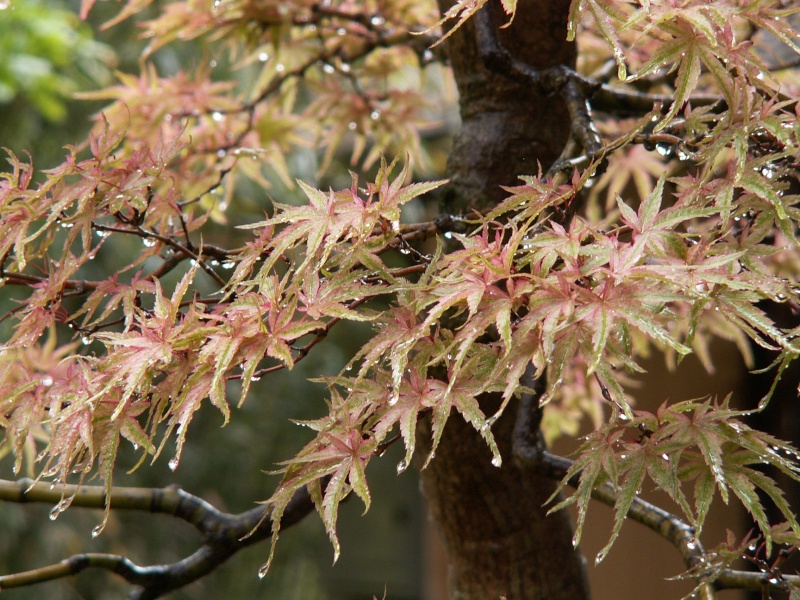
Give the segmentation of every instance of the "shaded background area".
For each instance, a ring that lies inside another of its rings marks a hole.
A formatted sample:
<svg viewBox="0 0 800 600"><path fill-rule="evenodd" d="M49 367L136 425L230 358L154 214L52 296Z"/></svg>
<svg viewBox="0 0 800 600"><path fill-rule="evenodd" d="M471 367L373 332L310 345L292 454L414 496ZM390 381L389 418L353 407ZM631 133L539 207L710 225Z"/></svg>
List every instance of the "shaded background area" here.
<svg viewBox="0 0 800 600"><path fill-rule="evenodd" d="M369 474L374 502L367 516L358 500L348 501L340 512L341 560L332 567L333 554L319 519L314 515L282 534L273 568L263 581L255 575L269 552L264 544L243 551L211 576L169 597L178 599L241 598L315 600L367 600L385 595L389 600L443 600L446 596L446 560L419 493L417 475L410 471L397 475L400 447L392 447L382 459L372 461ZM116 485L160 487L175 484L229 512L243 511L270 495L279 477L265 474L303 445L311 437L289 420L318 418L324 411L324 386L306 381L310 377L337 374L368 334L366 327L346 330L335 327L329 339L290 372L277 373L253 385L248 402L233 412L230 424L220 429L222 418L211 406L201 410L192 424L180 466L174 473L167 468L171 447L155 464L124 474L138 459L126 446ZM18 153L29 149L39 169L51 167L63 160L63 145L82 139L90 124L89 117L100 105L72 100L72 93L110 83L112 68L134 73L142 42L116 42L135 39L134 27L127 23L102 33L95 43L73 15L79 3L51 0L14 0L13 10L0 11L0 144ZM193 528L163 516L113 513L104 533L94 541L89 533L103 516L95 512L72 508L53 522L48 517L50 507L1 504L0 509L0 572L9 573L50 564L78 552L112 552L125 554L139 564L169 563L193 551L198 538ZM637 524L627 524L606 562L594 567L594 556L605 543L612 528L612 509L598 505L589 514L583 543L596 600L678 599L692 588L685 582L665 580L685 570L678 554L667 542ZM721 343L717 349L717 372L712 378L690 357L674 372L667 372L660 357L653 358L637 395L640 407L652 410L665 400L689 398L735 390L738 406L753 406L763 393L764 380L748 379L736 351ZM90 570L75 578L8 593L10 599L101 600L122 597L126 589L114 576ZM798 413L793 402L797 382L787 378L773 405L753 426L770 429L785 440L798 437ZM737 506L723 510L717 497L703 540L708 548L723 540L727 528L742 535L751 526ZM263 190L243 187L231 209L232 223L258 220L269 203ZM199 60L191 45L162 49L154 59L161 73L173 72L180 64ZM313 180L317 157L310 151L289 160L297 176ZM442 131L434 142L433 163L443 169L447 131ZM99 4L91 18L95 25L106 20L118 7ZM346 159L331 171L330 180L349 182ZM294 194L273 177L275 187L268 193L284 200ZM645 498L669 507L668 499L645 491ZM8 459L0 463L0 477L12 477ZM722 600L744 599L742 592L722 592ZM0 324L0 340L7 339L9 320ZM105 44L113 43L119 58L115 60ZM3 314L13 305L4 298L0 310ZM555 450L567 454L571 449L562 443ZM135 251L135 240L120 250ZM100 271L111 267L98 261Z"/></svg>

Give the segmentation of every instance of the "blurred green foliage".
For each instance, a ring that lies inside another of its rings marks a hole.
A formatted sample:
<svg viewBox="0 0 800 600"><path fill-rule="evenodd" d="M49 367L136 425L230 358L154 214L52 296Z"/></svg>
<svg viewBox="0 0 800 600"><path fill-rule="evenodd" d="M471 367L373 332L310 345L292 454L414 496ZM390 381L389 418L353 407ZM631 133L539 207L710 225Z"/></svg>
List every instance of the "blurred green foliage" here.
<svg viewBox="0 0 800 600"><path fill-rule="evenodd" d="M37 164L47 166L62 160L61 146L79 139L89 126L87 116L93 106L70 101L76 92L110 83L117 56L111 47L94 39L91 30L65 2L57 0L2 0L0 6L0 145L17 152L28 151L37 156Z"/></svg>

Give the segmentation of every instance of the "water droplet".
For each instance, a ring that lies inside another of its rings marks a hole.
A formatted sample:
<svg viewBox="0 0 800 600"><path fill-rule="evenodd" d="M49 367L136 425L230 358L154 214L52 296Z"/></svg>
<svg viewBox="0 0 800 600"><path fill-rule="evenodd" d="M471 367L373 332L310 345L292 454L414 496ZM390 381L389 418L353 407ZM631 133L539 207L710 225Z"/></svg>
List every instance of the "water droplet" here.
<svg viewBox="0 0 800 600"><path fill-rule="evenodd" d="M258 60L261 62L266 62L269 58L269 54L266 52L260 52L258 56Z"/></svg>
<svg viewBox="0 0 800 600"><path fill-rule="evenodd" d="M380 111L376 110L373 110L370 114L371 121L372 120L377 120L379 119L381 115Z"/></svg>
<svg viewBox="0 0 800 600"><path fill-rule="evenodd" d="M41 378L40 382L42 386L47 387L51 387L53 383L53 379L50 375L46 375Z"/></svg>
<svg viewBox="0 0 800 600"><path fill-rule="evenodd" d="M83 345L87 346L91 344L92 342L91 338L87 336L83 337L82 337L81 341Z"/></svg>
<svg viewBox="0 0 800 600"><path fill-rule="evenodd" d="M259 579L263 579L266 575L268 571L269 567L269 564L265 564L260 567L258 571L258 575Z"/></svg>
<svg viewBox="0 0 800 600"><path fill-rule="evenodd" d="M326 73L330 74L334 73L335 69L333 65L329 64L326 63L323 67L323 71Z"/></svg>
<svg viewBox="0 0 800 600"><path fill-rule="evenodd" d="M408 464L406 460L402 459L398 464L396 468L397 472L398 475L403 473L408 468Z"/></svg>
<svg viewBox="0 0 800 600"><path fill-rule="evenodd" d="M349 73L351 69L351 66L347 63L342 63L340 67L341 71L345 73Z"/></svg>
<svg viewBox="0 0 800 600"><path fill-rule="evenodd" d="M91 532L91 537L94 538L98 537L102 532L104 528L104 524L101 524L94 527Z"/></svg>
<svg viewBox="0 0 800 600"><path fill-rule="evenodd" d="M155 239L147 238L142 238L142 244L146 247L150 248L155 246L157 242Z"/></svg>
<svg viewBox="0 0 800 600"><path fill-rule="evenodd" d="M275 65L276 72L281 73L285 71L285 66L283 63L279 63Z"/></svg>
<svg viewBox="0 0 800 600"><path fill-rule="evenodd" d="M697 543L695 539L694 538L689 541L688 541L686 545L689 550L693 550L697 548Z"/></svg>
<svg viewBox="0 0 800 600"><path fill-rule="evenodd" d="M656 144L656 150L661 156L666 157L670 156L672 152L672 146L666 144L662 144L658 143L660 144Z"/></svg>
<svg viewBox="0 0 800 600"><path fill-rule="evenodd" d="M218 158L224 158L226 154L226 150L222 149L218 149L220 150L217 150L216 155Z"/></svg>
<svg viewBox="0 0 800 600"><path fill-rule="evenodd" d="M380 26L384 24L386 20L381 16L379 15L375 15L370 18L370 24L373 26Z"/></svg>
<svg viewBox="0 0 800 600"><path fill-rule="evenodd" d="M348 128L351 130L355 130L357 126L357 125L354 121L350 121L352 122L348 123Z"/></svg>
<svg viewBox="0 0 800 600"><path fill-rule="evenodd" d="M61 511L59 509L57 505L50 510L49 514L49 518L51 521L55 521L58 517L59 516Z"/></svg>
<svg viewBox="0 0 800 600"><path fill-rule="evenodd" d="M175 471L178 467L179 461L177 457L173 457L168 463L168 466L171 471Z"/></svg>
<svg viewBox="0 0 800 600"><path fill-rule="evenodd" d="M492 458L491 463L493 466L498 467L498 468L502 466L502 458L498 455L497 455Z"/></svg>
<svg viewBox="0 0 800 600"><path fill-rule="evenodd" d="M340 36L342 36L346 34L346 30L344 27L340 27L336 30L336 34Z"/></svg>
<svg viewBox="0 0 800 600"><path fill-rule="evenodd" d="M424 63L431 62L434 58L434 52L429 49L425 49L422 55L422 59Z"/></svg>
<svg viewBox="0 0 800 600"><path fill-rule="evenodd" d="M231 261L226 261L221 264L221 265L223 269L229 270L234 268L235 266L235 262Z"/></svg>
<svg viewBox="0 0 800 600"><path fill-rule="evenodd" d="M209 61L209 65L211 68L215 68L217 65L218 64L217 61L212 59L212 60Z"/></svg>
<svg viewBox="0 0 800 600"><path fill-rule="evenodd" d="M215 110L212 114L212 119L216 122L220 122L224 121L225 117L223 113L216 111Z"/></svg>

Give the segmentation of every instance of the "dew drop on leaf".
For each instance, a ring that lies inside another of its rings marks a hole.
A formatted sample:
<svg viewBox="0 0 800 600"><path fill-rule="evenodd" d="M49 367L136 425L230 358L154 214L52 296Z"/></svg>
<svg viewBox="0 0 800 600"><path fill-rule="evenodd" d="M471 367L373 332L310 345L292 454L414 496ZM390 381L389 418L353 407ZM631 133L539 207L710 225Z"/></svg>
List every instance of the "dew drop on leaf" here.
<svg viewBox="0 0 800 600"><path fill-rule="evenodd" d="M397 473L398 475L403 473L408 468L408 464L406 460L404 459L398 463L396 470L397 468Z"/></svg>
<svg viewBox="0 0 800 600"><path fill-rule="evenodd" d="M259 579L263 579L266 575L268 571L268 564L265 564L260 567L258 571L258 575Z"/></svg>
<svg viewBox="0 0 800 600"><path fill-rule="evenodd" d="M177 469L179 462L177 458L178 457L174 457L168 462L168 466L171 471L175 471Z"/></svg>
<svg viewBox="0 0 800 600"><path fill-rule="evenodd" d="M104 528L104 524L101 524L96 526L92 529L91 536L93 538L95 538L99 536L102 532Z"/></svg>
<svg viewBox="0 0 800 600"><path fill-rule="evenodd" d="M693 550L696 549L697 545L697 543L695 539L691 539L686 545L689 550Z"/></svg>
<svg viewBox="0 0 800 600"><path fill-rule="evenodd" d="M498 467L498 468L502 466L502 459L499 455L492 457L491 463L493 466Z"/></svg>

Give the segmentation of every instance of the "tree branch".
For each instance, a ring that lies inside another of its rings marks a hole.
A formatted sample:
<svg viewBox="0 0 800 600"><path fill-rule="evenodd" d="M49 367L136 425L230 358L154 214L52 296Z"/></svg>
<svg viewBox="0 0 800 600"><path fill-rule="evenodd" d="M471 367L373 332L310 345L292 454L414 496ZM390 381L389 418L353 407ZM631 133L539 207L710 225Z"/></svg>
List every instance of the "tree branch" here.
<svg viewBox="0 0 800 600"><path fill-rule="evenodd" d="M769 572L763 573L724 569L715 574L712 581L704 583L703 579L709 572L706 553L701 543L696 539L694 528L678 517L659 507L636 497L628 511L627 517L653 530L676 547L688 569L696 574L695 578L700 582L697 591L701 600L716 600L716 590L729 589L788 591L793 586L800 586L800 576ZM522 467L538 469L553 479L564 479L573 464L571 460L546 451L538 429L541 417L537 393L526 393L521 396L513 436L513 453L515 461ZM592 498L614 508L618 499L618 492L609 482L592 489ZM541 383L527 381L532 372L530 366L523 382L536 392ZM578 488L581 473L575 473L567 482L571 487Z"/></svg>
<svg viewBox="0 0 800 600"><path fill-rule="evenodd" d="M19 503L37 502L58 504L63 498L71 498L71 506L95 509L103 509L109 501L113 510L133 510L173 516L194 526L203 537L203 543L193 554L177 562L166 565L139 566L122 556L94 553L78 554L58 563L22 573L0 576L0 589L25 586L70 576L89 568L101 568L115 573L140 588L131 593L131 599L140 600L156 598L199 579L214 570L239 550L269 538L272 534L271 521L265 508L257 507L238 514L224 513L202 499L176 487L160 488L115 488L108 499L102 487L66 485L51 490L48 484L27 479L16 481L0 480L0 500ZM302 489L298 491L285 509L281 522L284 529L298 522L315 507L306 490Z"/></svg>

